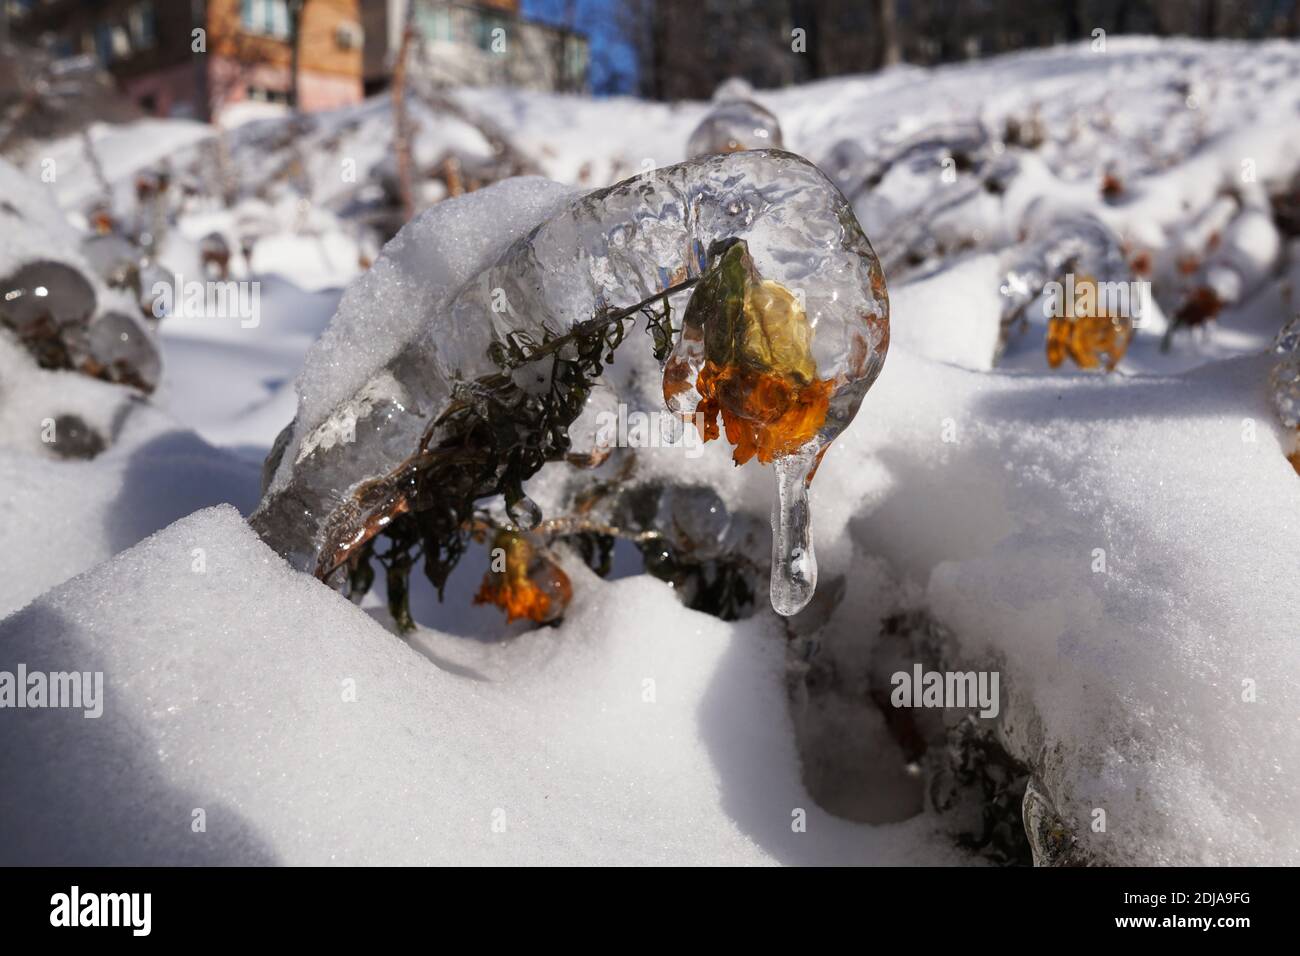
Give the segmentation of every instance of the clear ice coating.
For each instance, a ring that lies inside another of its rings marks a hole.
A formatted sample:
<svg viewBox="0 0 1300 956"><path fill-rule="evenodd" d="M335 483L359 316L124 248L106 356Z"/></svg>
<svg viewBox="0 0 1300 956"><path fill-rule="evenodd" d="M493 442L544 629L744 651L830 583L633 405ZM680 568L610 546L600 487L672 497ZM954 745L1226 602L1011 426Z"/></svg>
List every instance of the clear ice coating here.
<svg viewBox="0 0 1300 956"><path fill-rule="evenodd" d="M1000 347L1004 347L1022 322L1025 309L1039 297L1047 284L1071 272L1100 281L1128 281L1131 273L1120 242L1113 232L1096 217L1086 213L1038 211L1032 206L1025 216L1027 239L1004 253L1001 262L1003 282L1000 290L1003 297Z"/></svg>
<svg viewBox="0 0 1300 956"><path fill-rule="evenodd" d="M1270 374L1270 396L1279 419L1283 425L1289 428L1300 428L1300 316L1295 316L1278 333L1273 350L1279 359Z"/></svg>
<svg viewBox="0 0 1300 956"><path fill-rule="evenodd" d="M110 311L99 316L87 326L84 338L74 349L74 355L82 369L90 374L115 382L126 384L151 393L158 384L161 373L161 362L152 338L140 321L122 312Z"/></svg>
<svg viewBox="0 0 1300 956"><path fill-rule="evenodd" d="M513 498L507 502L507 515L517 528L522 531L532 531L540 525L543 517L540 507L530 498L524 494L517 498Z"/></svg>
<svg viewBox="0 0 1300 956"><path fill-rule="evenodd" d="M694 159L740 151L783 147L783 142L779 123L774 114L755 102L745 99L725 99L715 105L690 135L686 151L687 156Z"/></svg>
<svg viewBox="0 0 1300 956"><path fill-rule="evenodd" d="M11 275L0 281L0 319L22 337L36 334L43 327L52 332L84 323L96 309L96 298L93 286L75 269L62 263L50 261L37 261L21 266Z"/></svg>
<svg viewBox="0 0 1300 956"><path fill-rule="evenodd" d="M158 383L161 367L157 344L142 321L114 310L95 315L98 305L94 288L80 272L64 263L42 260L23 265L7 277L0 278L0 325L10 328L41 368L79 370L86 374L129 385L151 393Z"/></svg>
<svg viewBox="0 0 1300 956"><path fill-rule="evenodd" d="M670 293L679 299L708 269L710 252L741 239L761 280L796 297L809 351L807 361L826 391L825 419L807 450L815 454L848 425L883 363L888 341L888 302L880 264L842 194L813 164L775 149L723 154L656 170L576 199L522 237L436 309L400 352L321 422L295 422L276 444L266 468L267 488L251 523L265 540L298 568L326 577L393 514L419 505L402 480L403 467L421 448L433 446L444 435L438 422L459 385L500 373L500 342L525 335L538 343L604 315L623 312ZM809 537L778 564L778 574L795 577L777 609L790 614L815 583L805 489L791 492L794 540Z"/></svg>
<svg viewBox="0 0 1300 956"><path fill-rule="evenodd" d="M980 171L995 160L994 141L981 122L960 120L932 124L897 142L879 144L868 151L857 138L842 139L833 145L822 163L823 167L851 201L879 184L891 170L902 166L922 175L931 175L937 170L951 169L953 174Z"/></svg>
<svg viewBox="0 0 1300 956"><path fill-rule="evenodd" d="M83 255L97 273L112 287L138 286L138 266L144 254L131 242L119 234L92 234L82 242L81 249Z"/></svg>
<svg viewBox="0 0 1300 956"><path fill-rule="evenodd" d="M799 294L760 274L745 240L738 238L710 255L710 269L695 288L683 317L682 332L665 367L663 379L665 404L677 415L700 424L705 441L725 435L734 448L733 460L739 466L753 457L776 466L778 482L777 505L773 515L772 605L782 615L796 614L812 597L816 576L807 490L822 454L856 412L863 393L858 384L879 342L872 339L874 316L842 312L823 315L815 328L802 308ZM836 352L814 350L816 338L842 340L847 345Z"/></svg>

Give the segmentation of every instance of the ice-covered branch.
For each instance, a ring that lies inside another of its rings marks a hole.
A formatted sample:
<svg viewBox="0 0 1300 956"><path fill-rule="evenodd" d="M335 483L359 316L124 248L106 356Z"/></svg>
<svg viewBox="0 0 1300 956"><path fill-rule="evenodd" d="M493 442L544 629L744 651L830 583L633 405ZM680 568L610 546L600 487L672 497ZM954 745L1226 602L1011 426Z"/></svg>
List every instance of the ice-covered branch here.
<svg viewBox="0 0 1300 956"><path fill-rule="evenodd" d="M522 480L565 451L564 431L577 416L605 356L623 340L617 319L691 284L717 265L710 257L741 242L750 266L740 287L711 291L739 295L744 321L727 326L747 344L732 355L736 369L753 374L764 355L791 397L815 389L825 400L801 447L780 449L808 463L848 424L883 362L888 340L888 304L879 263L844 198L816 167L794 154L756 150L663 168L571 201L517 240L453 293L429 290L430 309L400 348L353 393L342 395L318 421L302 413L272 451L263 502L251 521L262 536L300 569L327 577L398 514L438 511L446 528L458 527L475 501L498 493L517 504ZM792 334L801 343L797 364L787 369L775 353ZM805 464L799 495L805 494L811 464ZM329 360L345 364L351 356L339 353ZM755 411L756 428L767 412ZM718 315L719 300L705 311Z"/></svg>

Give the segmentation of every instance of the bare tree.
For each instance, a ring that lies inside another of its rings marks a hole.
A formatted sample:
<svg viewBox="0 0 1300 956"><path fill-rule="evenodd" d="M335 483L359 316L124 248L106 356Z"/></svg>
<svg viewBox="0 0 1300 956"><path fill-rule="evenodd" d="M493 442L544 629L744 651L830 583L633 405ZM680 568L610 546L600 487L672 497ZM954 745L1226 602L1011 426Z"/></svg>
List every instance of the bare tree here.
<svg viewBox="0 0 1300 956"><path fill-rule="evenodd" d="M1217 32L1218 16L1218 8L1216 0L1203 0L1202 15L1202 34L1208 38L1214 38Z"/></svg>
<svg viewBox="0 0 1300 956"><path fill-rule="evenodd" d="M901 52L898 33L897 6L896 0L877 0L873 3L877 28L879 32L879 54L876 66L883 67L892 65L901 61Z"/></svg>
<svg viewBox="0 0 1300 956"><path fill-rule="evenodd" d="M397 53L391 91L393 120L394 150L403 220L408 221L414 214L413 168L410 123L406 108L406 95L407 75L412 47L416 38L416 28L414 20L415 2L408 2L400 47Z"/></svg>
<svg viewBox="0 0 1300 956"><path fill-rule="evenodd" d="M564 0L562 19L558 27L554 54L555 88L557 92L571 92L571 85L568 71L571 38L575 29L577 0Z"/></svg>
<svg viewBox="0 0 1300 956"><path fill-rule="evenodd" d="M289 99L291 108L296 111L300 111L300 66L302 42L302 24L306 0L288 0L289 34L288 40L290 47L290 82Z"/></svg>

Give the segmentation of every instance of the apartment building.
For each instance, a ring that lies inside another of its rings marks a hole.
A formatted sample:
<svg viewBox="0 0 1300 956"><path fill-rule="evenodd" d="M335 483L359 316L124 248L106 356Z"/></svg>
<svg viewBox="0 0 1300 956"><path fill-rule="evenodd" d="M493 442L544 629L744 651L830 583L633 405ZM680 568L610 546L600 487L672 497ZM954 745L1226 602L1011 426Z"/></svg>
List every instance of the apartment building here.
<svg viewBox="0 0 1300 956"><path fill-rule="evenodd" d="M412 49L411 68L440 85L498 85L577 92L587 90L588 41L582 33L528 20L520 13L519 0L484 0L476 3L435 0L0 0L1 24L17 39L46 44L60 55L91 55L114 76L125 95L150 115L211 119L234 104L252 100L296 105L306 112L350 105L387 86L402 39L410 2L416 3L411 18L419 39Z"/></svg>
<svg viewBox="0 0 1300 956"><path fill-rule="evenodd" d="M17 38L49 44L60 55L93 55L116 79L124 93L149 114L213 118L235 103L252 100L290 104L296 98L303 111L328 109L359 102L363 95L363 59L362 0L15 0L10 0L9 30Z"/></svg>
<svg viewBox="0 0 1300 956"><path fill-rule="evenodd" d="M410 67L439 85L507 86L556 92L587 92L588 84L589 43L586 35L576 29L559 27L527 18L521 13L519 0L482 0L478 3L455 0L380 0L365 4L365 74L367 90L378 90L387 83L401 43L410 3L415 3L410 19L418 37Z"/></svg>

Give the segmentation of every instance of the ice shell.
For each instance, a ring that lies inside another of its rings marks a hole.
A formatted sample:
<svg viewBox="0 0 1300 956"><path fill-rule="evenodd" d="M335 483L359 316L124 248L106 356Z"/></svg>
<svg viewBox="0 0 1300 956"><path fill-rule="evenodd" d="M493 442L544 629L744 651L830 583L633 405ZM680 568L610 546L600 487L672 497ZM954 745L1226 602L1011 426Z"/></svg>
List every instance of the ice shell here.
<svg viewBox="0 0 1300 956"><path fill-rule="evenodd" d="M691 159L746 150L774 148L782 148L783 142L780 127L776 117L761 105L748 100L727 100L718 104L701 122L692 133L687 144L687 156Z"/></svg>
<svg viewBox="0 0 1300 956"><path fill-rule="evenodd" d="M23 266L10 276L0 281L0 318L21 334L44 320L50 320L57 329L83 323L95 312L96 298L92 285L75 269L59 262L38 261Z"/></svg>
<svg viewBox="0 0 1300 956"><path fill-rule="evenodd" d="M149 391L157 387L161 371L161 364L157 350L150 337L135 319L120 312L107 312L89 325L84 338L82 362L92 374Z"/></svg>

